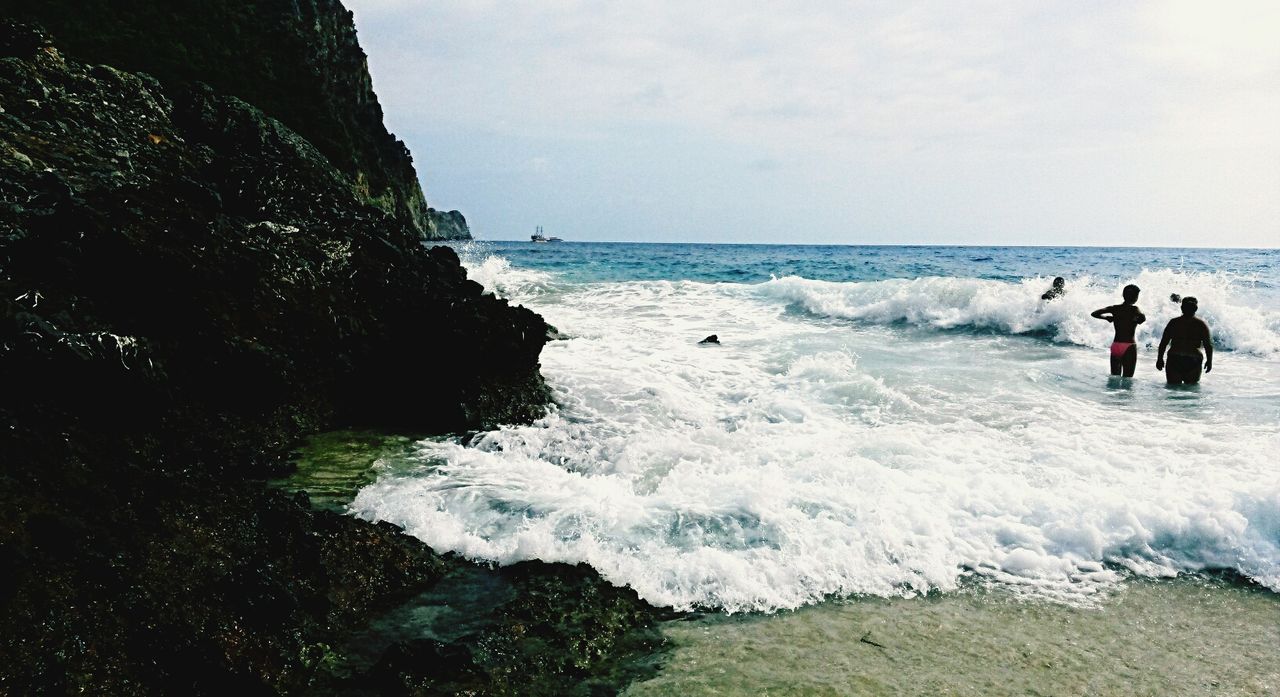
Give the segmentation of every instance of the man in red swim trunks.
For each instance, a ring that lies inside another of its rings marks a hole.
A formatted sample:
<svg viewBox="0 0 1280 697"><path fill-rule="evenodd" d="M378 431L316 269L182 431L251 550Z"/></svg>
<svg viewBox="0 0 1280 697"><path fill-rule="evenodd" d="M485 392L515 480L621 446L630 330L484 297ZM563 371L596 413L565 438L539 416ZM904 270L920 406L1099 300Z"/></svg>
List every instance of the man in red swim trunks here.
<svg viewBox="0 0 1280 697"><path fill-rule="evenodd" d="M1170 320L1163 333L1159 347L1156 368L1165 371L1168 384L1198 384L1202 372L1207 373L1212 370L1213 347L1209 329L1204 321L1194 316L1199 306L1195 297L1184 297L1182 301L1182 316ZM1165 362L1165 350L1171 343L1167 366ZM1204 355L1199 351L1203 345Z"/></svg>
<svg viewBox="0 0 1280 697"><path fill-rule="evenodd" d="M1136 326L1145 322L1145 316L1135 304L1140 292L1138 286L1130 284L1122 290L1123 304L1111 306L1094 311L1092 317L1106 320L1114 324L1115 334L1110 350L1110 362L1111 374L1132 377L1136 368L1137 352L1135 337Z"/></svg>

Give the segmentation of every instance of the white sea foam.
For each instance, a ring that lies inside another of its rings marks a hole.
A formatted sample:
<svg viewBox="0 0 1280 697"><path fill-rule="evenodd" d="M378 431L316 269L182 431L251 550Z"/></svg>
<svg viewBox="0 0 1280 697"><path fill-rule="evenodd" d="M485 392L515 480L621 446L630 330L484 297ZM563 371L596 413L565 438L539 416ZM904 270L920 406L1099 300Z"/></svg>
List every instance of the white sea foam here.
<svg viewBox="0 0 1280 697"><path fill-rule="evenodd" d="M823 282L790 276L761 285L761 294L795 304L816 315L867 322L886 323L900 322L942 329L967 328L1022 334L1045 333L1057 341L1097 347L1111 343L1111 326L1089 317L1090 311L1120 302L1121 288L1131 282L1143 289L1139 304L1148 318L1136 333L1140 343L1158 343L1166 322L1181 314L1179 305L1169 299L1172 293L1197 297L1201 305L1199 315L1209 323L1219 348L1266 355L1280 352L1280 312L1255 306L1249 301L1250 281L1225 274L1187 273L1165 269L1143 272L1136 278L1120 283L1096 281L1088 277L1071 280L1069 293L1049 303L1038 299L1051 279L1027 279L1019 283L967 278L931 277L848 283Z"/></svg>
<svg viewBox="0 0 1280 697"><path fill-rule="evenodd" d="M574 339L548 343L541 360L560 407L533 426L500 428L470 442L424 441L416 458L387 464L377 482L361 491L351 508L361 516L395 521L436 548L503 563L532 559L587 563L656 604L736 610L789 609L836 593L890 595L953 589L967 576L1073 602L1085 601L1125 571L1159 576L1207 568L1234 569L1280 592L1280 475L1273 464L1280 447L1280 366L1266 347L1275 337L1274 318L1235 301L1239 282L1156 270L1139 276L1150 328L1173 314L1168 292L1198 293L1221 341L1241 353L1219 363L1202 391L1166 391L1153 371L1128 388L1107 387L1104 365L1108 324L1087 318L1088 311L1112 302L1119 289L1076 278L1067 297L1051 304L1033 300L1047 283L1010 284L962 279L833 284L788 277L760 285L648 282L570 285L492 260L470 261L472 276L539 311ZM953 327L989 328L993 333L928 331ZM722 346L698 346L698 338L719 333ZM1014 335L1047 332L1061 344Z"/></svg>
<svg viewBox="0 0 1280 697"><path fill-rule="evenodd" d="M467 260L466 266L468 277L484 286L487 291L506 298L524 298L548 294L556 289L557 285L552 274L530 269L513 268L508 260L498 255L486 254L479 248L464 248L461 257Z"/></svg>

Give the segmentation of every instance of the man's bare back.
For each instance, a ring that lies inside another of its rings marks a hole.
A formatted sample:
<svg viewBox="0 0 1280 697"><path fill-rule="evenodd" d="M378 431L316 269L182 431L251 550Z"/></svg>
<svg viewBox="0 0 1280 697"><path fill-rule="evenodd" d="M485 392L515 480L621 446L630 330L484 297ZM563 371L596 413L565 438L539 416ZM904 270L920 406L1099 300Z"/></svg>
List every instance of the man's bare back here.
<svg viewBox="0 0 1280 697"><path fill-rule="evenodd" d="M1199 302L1193 297L1187 297L1182 300L1183 315L1170 320L1163 333L1158 352L1156 370L1165 370L1169 384L1198 384L1202 368L1205 373L1212 371L1213 347L1210 331L1206 323L1195 315ZM1170 349L1167 370L1165 363L1165 348Z"/></svg>
<svg viewBox="0 0 1280 697"><path fill-rule="evenodd" d="M1169 338L1169 354L1193 354L1201 357L1201 347L1211 341L1209 328L1203 320L1197 317L1179 316L1170 320L1164 331L1164 336Z"/></svg>

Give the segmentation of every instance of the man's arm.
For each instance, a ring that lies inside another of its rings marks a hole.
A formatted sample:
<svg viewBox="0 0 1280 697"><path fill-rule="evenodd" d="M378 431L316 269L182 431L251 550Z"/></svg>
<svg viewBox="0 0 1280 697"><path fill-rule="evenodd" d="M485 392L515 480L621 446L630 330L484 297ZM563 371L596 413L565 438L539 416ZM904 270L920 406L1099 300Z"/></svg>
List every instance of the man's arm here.
<svg viewBox="0 0 1280 697"><path fill-rule="evenodd" d="M1144 323L1146 318L1144 314L1135 305L1134 310L1134 318L1135 324L1140 324Z"/></svg>
<svg viewBox="0 0 1280 697"><path fill-rule="evenodd" d="M1104 319L1110 322L1114 320L1114 305L1096 310L1090 314L1092 318ZM1113 313L1112 316L1104 316L1104 314L1109 312Z"/></svg>
<svg viewBox="0 0 1280 697"><path fill-rule="evenodd" d="M1165 362L1164 358L1167 347L1172 340L1170 329L1173 326L1174 320L1171 320L1166 326L1162 334L1161 340L1158 349L1158 354L1156 362L1156 370L1163 370Z"/></svg>
<svg viewBox="0 0 1280 697"><path fill-rule="evenodd" d="M1207 324L1202 321L1201 324L1203 331L1202 342L1204 347L1206 359L1204 366L1204 373L1210 372L1212 368L1213 352L1213 345L1210 332Z"/></svg>

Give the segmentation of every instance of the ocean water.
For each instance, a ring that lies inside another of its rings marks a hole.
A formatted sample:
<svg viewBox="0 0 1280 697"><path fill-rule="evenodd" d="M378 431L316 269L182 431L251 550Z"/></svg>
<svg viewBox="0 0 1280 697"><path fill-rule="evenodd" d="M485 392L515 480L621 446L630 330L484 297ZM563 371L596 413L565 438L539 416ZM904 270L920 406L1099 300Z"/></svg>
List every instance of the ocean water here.
<svg viewBox="0 0 1280 697"><path fill-rule="evenodd" d="M349 508L360 517L393 521L439 550L504 564L529 559L589 563L615 584L628 585L653 604L736 613L794 609L836 598L950 595L975 588L1072 607L1093 607L1123 581L1225 570L1280 594L1280 250L792 246L483 242L457 246L471 277L496 294L541 313L560 333L542 352L542 369L557 403L539 422L464 437L427 439L378 464L377 480L361 489ZM1180 311L1169 294L1196 295L1217 347L1213 372L1198 387L1168 388L1153 364L1162 327ZM1120 301L1120 288L1130 282L1142 287L1139 370L1129 382L1108 376L1109 325L1088 312ZM1068 293L1052 303L1038 299L1057 274L1066 277ZM710 333L720 336L718 347L697 344Z"/></svg>

